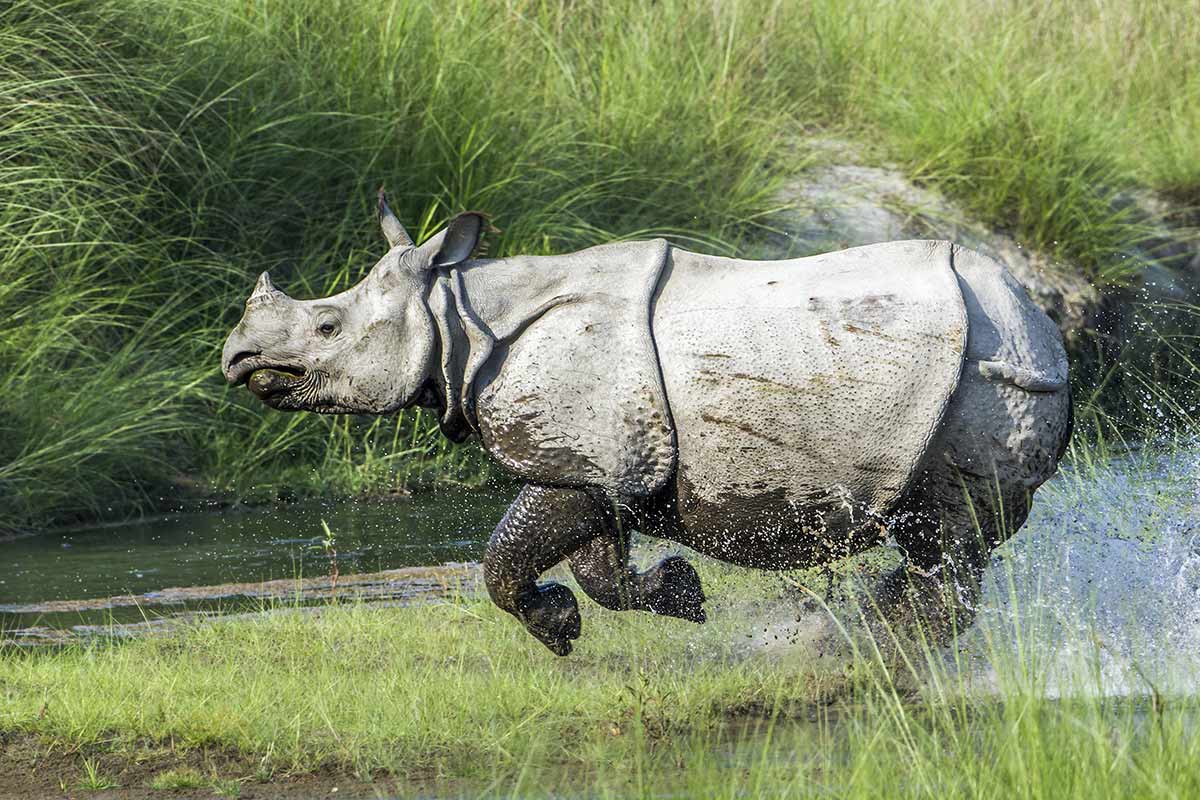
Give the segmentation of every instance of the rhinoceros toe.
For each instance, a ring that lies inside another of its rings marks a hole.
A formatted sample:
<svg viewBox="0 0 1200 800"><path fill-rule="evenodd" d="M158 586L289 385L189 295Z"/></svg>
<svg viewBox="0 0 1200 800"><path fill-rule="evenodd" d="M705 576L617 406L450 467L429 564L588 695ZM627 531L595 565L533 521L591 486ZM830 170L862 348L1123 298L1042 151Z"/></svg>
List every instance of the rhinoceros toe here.
<svg viewBox="0 0 1200 800"><path fill-rule="evenodd" d="M520 617L530 633L557 655L566 656L573 650L573 641L579 637L581 630L581 619L577 602L571 590L562 584L549 583L540 587L522 602Z"/></svg>
<svg viewBox="0 0 1200 800"><path fill-rule="evenodd" d="M645 576L642 588L649 610L661 615L670 616L702 624L706 621L706 613L703 607L706 597L699 577L692 565L685 559L679 556L672 556L665 559Z"/></svg>

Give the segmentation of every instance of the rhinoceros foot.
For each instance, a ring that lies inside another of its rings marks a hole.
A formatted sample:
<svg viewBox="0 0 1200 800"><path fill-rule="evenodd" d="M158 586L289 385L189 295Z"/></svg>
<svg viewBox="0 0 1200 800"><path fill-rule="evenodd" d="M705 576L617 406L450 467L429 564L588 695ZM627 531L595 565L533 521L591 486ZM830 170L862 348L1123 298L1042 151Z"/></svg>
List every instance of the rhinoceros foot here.
<svg viewBox="0 0 1200 800"><path fill-rule="evenodd" d="M698 574L687 560L679 556L670 556L641 577L641 593L648 610L658 614L679 618L701 624L706 621L706 613L703 604L706 599Z"/></svg>
<svg viewBox="0 0 1200 800"><path fill-rule="evenodd" d="M883 576L876 585L872 594L873 604L886 624L892 628L891 633L917 637L924 636L934 643L942 645L952 640L955 631L964 629L973 621L978 590L974 585L960 585L958 578L946 570L931 571L927 574L901 566Z"/></svg>
<svg viewBox="0 0 1200 800"><path fill-rule="evenodd" d="M552 582L538 587L535 591L522 599L519 606L519 617L532 635L544 644L557 655L566 656L573 650L573 641L579 637L581 630L581 619L577 602L571 590L562 584Z"/></svg>

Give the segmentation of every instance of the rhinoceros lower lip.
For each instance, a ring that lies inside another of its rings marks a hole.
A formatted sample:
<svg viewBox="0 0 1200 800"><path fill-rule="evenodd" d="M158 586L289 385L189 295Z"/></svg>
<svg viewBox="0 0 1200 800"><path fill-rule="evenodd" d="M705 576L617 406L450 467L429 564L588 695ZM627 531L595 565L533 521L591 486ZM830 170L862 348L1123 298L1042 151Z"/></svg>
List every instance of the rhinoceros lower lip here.
<svg viewBox="0 0 1200 800"><path fill-rule="evenodd" d="M262 401L266 402L273 398L289 393L304 383L306 374L304 370L292 367L273 366L271 367L259 368L250 373L246 380L247 388Z"/></svg>

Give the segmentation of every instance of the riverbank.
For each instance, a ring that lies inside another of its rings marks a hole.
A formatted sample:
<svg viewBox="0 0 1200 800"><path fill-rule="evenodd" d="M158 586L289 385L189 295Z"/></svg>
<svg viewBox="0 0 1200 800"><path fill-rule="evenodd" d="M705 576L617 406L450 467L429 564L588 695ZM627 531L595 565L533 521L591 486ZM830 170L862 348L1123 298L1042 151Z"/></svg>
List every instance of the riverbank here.
<svg viewBox="0 0 1200 800"><path fill-rule="evenodd" d="M249 616L290 611L323 614L330 603L367 602L376 607L418 604L466 590L474 591L480 583L479 564L447 564L436 566L406 567L374 573L361 573L189 587L171 587L143 594L79 599L59 599L23 604L0 604L0 647L36 647L128 639L152 635L169 635L192 623L239 614Z"/></svg>
<svg viewBox="0 0 1200 800"><path fill-rule="evenodd" d="M1036 657L1026 664L995 652L999 684L984 686L943 653L916 649L912 661L881 661L867 644L843 661L749 647L744 623L720 612L709 630L644 615L616 615L584 606L585 637L569 659L551 657L516 624L485 601L463 598L417 609L341 606L315 617L284 614L206 624L167 638L0 657L5 787L55 792L54 780L83 796L101 788L168 797L155 783L243 797L292 796L353 781L346 789L381 796L798 797L877 797L882 785L896 797L1180 797L1200 791L1200 741L1194 734L1200 708L1195 697L1143 691L1128 697L1079 690L1069 698L1049 699ZM1078 688L1089 685L1084 658Z"/></svg>

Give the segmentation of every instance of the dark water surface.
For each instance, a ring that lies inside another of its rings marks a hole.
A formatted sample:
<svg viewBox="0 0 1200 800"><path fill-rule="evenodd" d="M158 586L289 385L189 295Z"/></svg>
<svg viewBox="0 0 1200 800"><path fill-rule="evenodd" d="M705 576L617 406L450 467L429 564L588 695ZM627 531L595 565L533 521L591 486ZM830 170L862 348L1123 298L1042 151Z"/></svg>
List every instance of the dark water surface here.
<svg viewBox="0 0 1200 800"><path fill-rule="evenodd" d="M97 528L70 530L21 538L0 544L0 615L16 606L53 600L94 598L154 592L165 588L248 582L326 574L331 556L324 547L323 520L334 534L338 566L342 574L480 559L488 536L516 491L470 491L444 489L412 498L380 501L352 501L185 514Z"/></svg>

